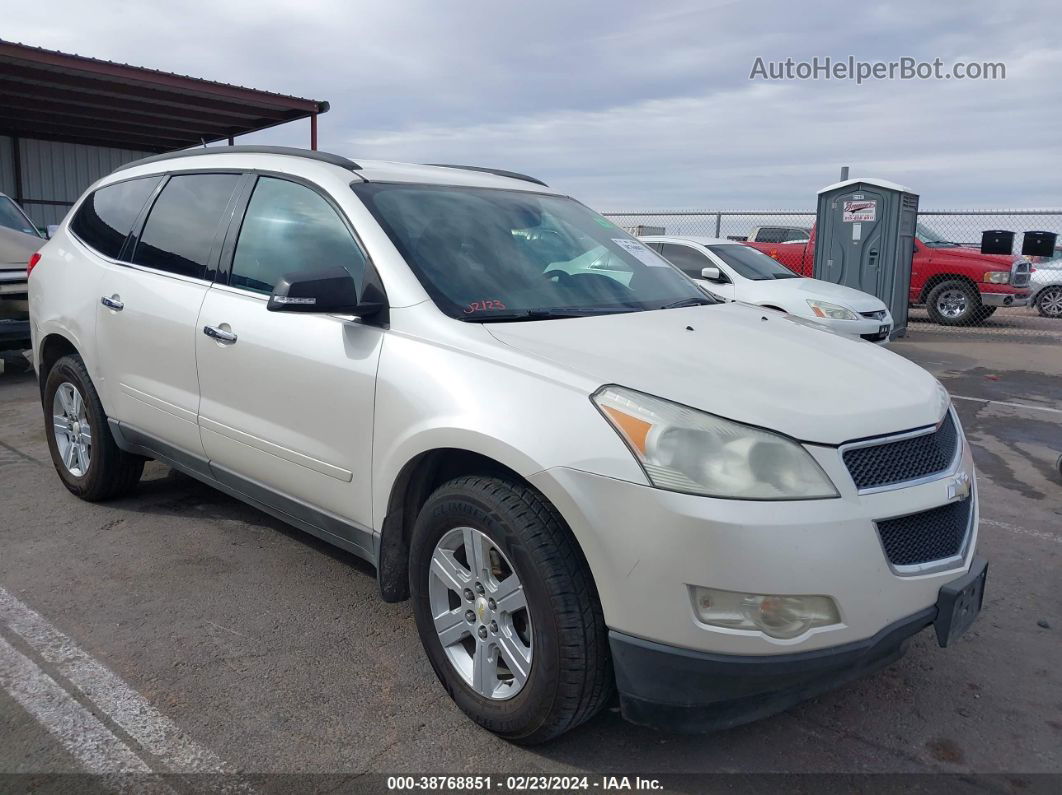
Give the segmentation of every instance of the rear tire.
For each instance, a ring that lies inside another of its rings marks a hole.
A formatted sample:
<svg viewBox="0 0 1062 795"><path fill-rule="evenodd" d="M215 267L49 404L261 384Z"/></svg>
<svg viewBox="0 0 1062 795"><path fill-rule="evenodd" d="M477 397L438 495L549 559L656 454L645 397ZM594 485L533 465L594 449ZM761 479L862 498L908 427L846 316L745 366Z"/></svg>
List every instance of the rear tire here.
<svg viewBox="0 0 1062 795"><path fill-rule="evenodd" d="M977 322L980 312L984 309L977 290L965 281L955 279L942 282L934 287L927 296L927 308L930 319L934 322L946 326L964 326Z"/></svg>
<svg viewBox="0 0 1062 795"><path fill-rule="evenodd" d="M43 395L47 442L52 461L63 484L73 494L87 501L101 501L124 495L133 489L142 475L145 459L125 452L118 448L111 433L103 407L82 360L79 355L68 355L59 359L47 375Z"/></svg>
<svg viewBox="0 0 1062 795"><path fill-rule="evenodd" d="M1062 286L1052 286L1046 288L1040 292L1035 301L1035 306L1039 314L1044 317L1057 318L1062 318Z"/></svg>
<svg viewBox="0 0 1062 795"><path fill-rule="evenodd" d="M410 589L418 630L426 653L439 679L456 704L477 724L508 740L527 745L545 742L584 722L600 710L612 694L613 680L607 633L592 576L578 546L559 514L539 493L525 484L487 476L464 476L444 484L429 497L416 520L410 550ZM526 676L509 675L512 652L502 648L497 626L520 629L521 648L526 648ZM505 615L503 606L510 598L499 595L511 590L514 575L522 590L516 615ZM456 560L456 580L438 575L438 566ZM483 552L474 552L475 559L491 561L485 571L467 553L472 543L482 543ZM476 677L476 664L485 665L489 676ZM497 611L489 606L491 594L498 594ZM453 617L454 636L442 629ZM444 646L440 632L450 641Z"/></svg>

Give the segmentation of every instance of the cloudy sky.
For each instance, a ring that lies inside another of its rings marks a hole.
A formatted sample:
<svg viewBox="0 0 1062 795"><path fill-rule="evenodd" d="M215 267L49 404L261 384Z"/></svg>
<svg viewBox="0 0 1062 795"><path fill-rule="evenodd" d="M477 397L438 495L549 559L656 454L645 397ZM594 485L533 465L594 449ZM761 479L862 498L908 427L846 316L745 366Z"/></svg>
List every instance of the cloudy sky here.
<svg viewBox="0 0 1062 795"><path fill-rule="evenodd" d="M355 157L488 165L533 173L601 210L799 208L813 206L814 191L837 178L840 165L850 164L853 176L878 176L906 184L922 195L922 207L1061 207L1062 199L1062 7L1058 0L929 2L802 3L509 0L252 0L97 2L0 0L3 39L329 101L333 110L320 119L320 147ZM901 59L1005 62L1005 81L750 81L753 62L850 56L866 61ZM242 139L306 146L307 122Z"/></svg>

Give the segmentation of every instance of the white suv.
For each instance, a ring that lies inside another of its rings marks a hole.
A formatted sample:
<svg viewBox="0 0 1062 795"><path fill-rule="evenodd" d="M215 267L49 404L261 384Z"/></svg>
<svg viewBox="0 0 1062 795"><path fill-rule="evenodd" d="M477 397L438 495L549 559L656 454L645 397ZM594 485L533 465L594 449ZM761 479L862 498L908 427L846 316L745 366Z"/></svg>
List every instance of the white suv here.
<svg viewBox="0 0 1062 795"><path fill-rule="evenodd" d="M446 690L474 721L504 737L529 744L555 736L591 717L618 688L622 713L633 721L687 731L724 727L761 717L899 657L906 639L933 623L942 646L966 630L980 608L987 563L974 557L978 516L971 455L945 390L922 369L883 349L830 335L756 307L714 302L683 274L601 216L528 176L463 167L352 161L333 155L267 147L233 147L156 156L126 166L91 187L36 259L29 278L33 345L54 466L67 490L94 501L134 489L146 458L156 459L373 562L385 600L411 598L424 649Z"/></svg>

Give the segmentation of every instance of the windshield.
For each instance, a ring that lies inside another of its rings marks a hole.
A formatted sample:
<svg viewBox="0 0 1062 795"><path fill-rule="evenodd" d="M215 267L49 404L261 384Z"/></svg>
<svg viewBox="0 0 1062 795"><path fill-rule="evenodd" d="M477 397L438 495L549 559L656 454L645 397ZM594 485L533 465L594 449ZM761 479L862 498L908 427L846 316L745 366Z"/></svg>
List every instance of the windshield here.
<svg viewBox="0 0 1062 795"><path fill-rule="evenodd" d="M12 200L5 196L0 196L0 226L1 226L38 237L40 236L38 231Z"/></svg>
<svg viewBox="0 0 1062 795"><path fill-rule="evenodd" d="M351 186L383 228L440 309L453 317L476 322L497 320L579 316L713 303L700 288L656 253L580 203L569 198L518 191L449 186L367 183Z"/></svg>
<svg viewBox="0 0 1062 795"><path fill-rule="evenodd" d="M934 230L922 223L916 224L916 237L925 245L931 247L950 247L959 246L960 244L944 239Z"/></svg>
<svg viewBox="0 0 1062 795"><path fill-rule="evenodd" d="M741 276L747 279L757 281L778 279L799 278L796 274L781 265L774 259L758 250L742 245L726 245L708 246L709 251L721 259Z"/></svg>

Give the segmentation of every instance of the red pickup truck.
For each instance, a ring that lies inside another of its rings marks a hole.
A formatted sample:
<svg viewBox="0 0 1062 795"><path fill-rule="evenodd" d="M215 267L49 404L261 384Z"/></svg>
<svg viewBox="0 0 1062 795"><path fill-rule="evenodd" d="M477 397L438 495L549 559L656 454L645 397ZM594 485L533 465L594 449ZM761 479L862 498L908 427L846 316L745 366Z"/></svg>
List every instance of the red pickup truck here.
<svg viewBox="0 0 1062 795"><path fill-rule="evenodd" d="M978 249L945 240L926 225L919 223L917 227L909 296L911 305L926 305L930 318L937 323L951 326L982 322L1000 306L1013 307L1026 305L1029 298L1030 262L1019 255L983 255ZM764 252L801 276L812 277L814 264L815 228L811 229L810 240L781 243L744 243Z"/></svg>

